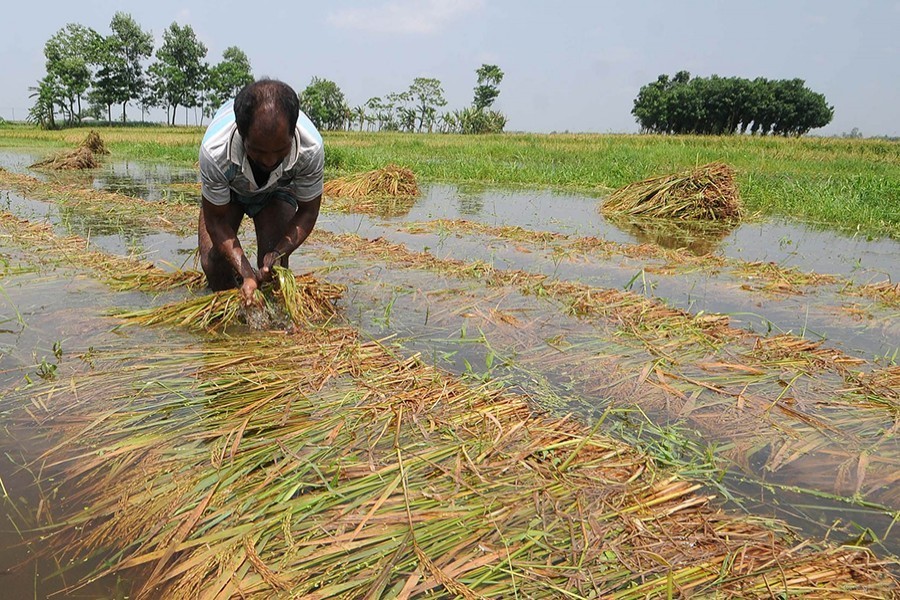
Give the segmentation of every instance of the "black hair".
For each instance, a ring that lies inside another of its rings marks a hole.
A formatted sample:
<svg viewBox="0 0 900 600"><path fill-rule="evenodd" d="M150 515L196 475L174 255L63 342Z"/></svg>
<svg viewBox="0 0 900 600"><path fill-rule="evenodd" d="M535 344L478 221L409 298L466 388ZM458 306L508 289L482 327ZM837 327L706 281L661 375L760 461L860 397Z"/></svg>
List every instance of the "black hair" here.
<svg viewBox="0 0 900 600"><path fill-rule="evenodd" d="M234 111L237 128L241 136L245 138L253 122L258 109L263 108L273 108L286 118L292 136L299 116L299 98L296 92L287 84L281 81L267 78L263 78L243 87L234 99Z"/></svg>

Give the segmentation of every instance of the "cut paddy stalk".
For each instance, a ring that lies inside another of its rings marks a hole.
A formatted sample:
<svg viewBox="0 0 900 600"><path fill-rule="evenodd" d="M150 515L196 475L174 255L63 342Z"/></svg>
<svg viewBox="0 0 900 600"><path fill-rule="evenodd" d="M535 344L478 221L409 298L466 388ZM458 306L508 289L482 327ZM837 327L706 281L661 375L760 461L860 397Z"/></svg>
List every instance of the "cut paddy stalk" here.
<svg viewBox="0 0 900 600"><path fill-rule="evenodd" d="M313 238L357 257L383 261L396 268L426 269L459 278L479 281L496 288L505 286L527 294L555 298L573 314L595 323L598 319L617 324L619 342L646 350L660 362L655 371L625 392L630 399L638 392L648 395L639 402L658 406L685 418L706 435L735 442L734 461L746 464L749 457L765 455L765 464L776 469L801 462L805 457L839 448L831 462L830 481L816 483L839 493L877 492L897 453L895 429L884 424L896 410L897 402L879 386L872 386L866 373L876 372L871 365L830 349L809 353L808 342L792 335L784 338L783 358L756 349L757 341L770 339L730 327L722 315L693 315L636 294L559 281L528 272L495 269L491 265L439 259L427 253L413 253L401 245L349 235L338 236L319 229ZM577 355L561 353L562 360L577 360ZM848 477L851 467L864 475ZM650 387L658 388L663 394L648 394ZM632 373L635 377L643 371L639 365ZM884 436L873 438L873 434L884 430Z"/></svg>
<svg viewBox="0 0 900 600"><path fill-rule="evenodd" d="M866 388L865 362L824 347L813 353L809 342L795 337L763 338L729 327L725 318L714 315L690 315L630 292L597 289L581 284L551 280L527 272L495 270L490 265L438 259L427 253L412 253L401 246L381 240L368 240L352 235L337 236L321 231L318 236L358 256L373 256L399 267L426 268L457 277L477 279L493 286L512 286L527 294L547 295L565 302L574 315L612 318L621 331L639 342L643 348L666 362L657 367L660 373L670 373L649 381L673 397L657 404L689 417L710 435L722 436L725 422L735 429L724 436L733 440L748 434L751 441L736 452L737 459L785 437L778 431L788 430L793 438L803 442L784 445L782 440L775 447L804 449L808 453L836 442L827 427L845 428L851 422L828 413L823 421L820 410L843 407L854 410L853 432L877 431L884 427L884 416L864 408L896 409L897 401L879 392L885 388ZM195 323L198 328L215 328L236 318L241 308L234 294L225 297L209 296L125 315L138 322ZM781 398L779 383L784 369L806 373L790 394ZM677 407L697 394L718 398L712 402L705 400L706 410L696 411ZM745 389L759 390L757 406L778 406L778 411L761 414L744 408L755 396ZM699 359L703 364L738 365L741 370L723 368L692 370L678 376L686 366ZM838 374L840 379L822 379L812 388L805 382L822 368ZM771 465L775 467L797 459L804 453L793 452L785 455L774 453ZM866 444L844 442L848 462L855 448L866 449ZM720 416L734 409L743 415L737 420ZM759 417L769 422L774 415L771 427L759 428ZM873 474L868 481L880 482L884 478ZM641 401L650 406L652 395ZM871 469L881 464L873 461Z"/></svg>
<svg viewBox="0 0 900 600"><path fill-rule="evenodd" d="M584 237L569 236L559 233L532 231L517 227L496 227L465 220L435 220L407 225L404 229L413 233L433 232L443 230L489 235L522 243L539 244L544 247L552 244L566 252L598 254L604 258L623 256L643 260L659 260L662 264L646 266L647 272L674 274L704 269L714 272L727 268L735 275L744 279L748 288L783 294L801 293L806 288L822 285L838 284L843 294L875 299L889 307L896 307L900 302L895 284L880 282L859 286L832 275L803 272L771 263L745 261L709 255L697 256L683 250L671 250L650 244L622 244L590 236ZM184 205L165 202L152 202L115 193L42 182L32 177L16 174L0 168L0 186L16 189L34 198L74 207L100 218L111 219L118 225L133 223L135 227L146 229L148 225L180 235L190 235L196 226L196 211ZM310 239L313 243L323 235L319 228Z"/></svg>
<svg viewBox="0 0 900 600"><path fill-rule="evenodd" d="M179 270L165 271L151 263L129 256L120 256L92 249L88 241L78 236L56 236L51 225L44 223L37 223L17 217L5 211L0 211L0 226L12 242L26 248L42 261L59 263L80 268L88 268L98 273L116 289L123 290L129 289L151 292L161 292L179 288L196 289L205 285L205 276L200 272Z"/></svg>
<svg viewBox="0 0 900 600"><path fill-rule="evenodd" d="M330 180L325 183L323 193L327 199L325 205L332 210L343 212L375 214L383 216L399 216L405 214L410 210L419 194L419 190L415 175L411 170L394 165L389 165L383 168Z"/></svg>
<svg viewBox="0 0 900 600"><path fill-rule="evenodd" d="M648 459L578 423L536 412L519 396L467 385L415 359L397 359L377 343L361 341L351 329L301 328L293 334L207 342L201 347L160 348L154 353L123 350L97 355L93 373L30 392L66 419L57 420L21 410L21 393L6 395L0 406L10 420L38 427L58 442L40 461L60 483L53 503L61 517L43 527L40 549L64 562L91 554L104 561L97 574L143 573L137 598L270 597L274 595L357 598L373 593L402 597L664 597L674 584L695 594L750 598L799 593L890 596L897 582L864 550L798 544L776 523L729 515L711 507L693 483L661 474ZM125 373L135 378L123 387Z"/></svg>
<svg viewBox="0 0 900 600"><path fill-rule="evenodd" d="M13 173L0 167L0 188L14 189L31 198L55 203L63 207L70 207L105 222L114 222L117 226L132 227L138 230L144 230L150 227L184 236L196 231L197 211L186 206L167 202L154 202L106 191L61 184L42 182L30 176Z"/></svg>
<svg viewBox="0 0 900 600"><path fill-rule="evenodd" d="M643 267L647 272L672 275L703 270L710 273L715 273L725 269L744 281L745 289L755 289L782 294L800 294L806 289L818 286L840 284L848 288L847 292L859 295L869 294L876 297L884 290L884 297L890 299L892 291L884 284L875 284L857 289L837 276L812 272L804 272L792 267L786 267L772 262L746 261L714 255L697 255L682 249L671 249L651 244L624 244L590 236L573 236L554 232L529 230L516 226L494 226L472 221L456 219L439 219L430 221L405 224L403 230L412 233L433 233L443 231L469 235L473 234L489 236L550 250L568 256L578 255L610 259L622 256L647 261L660 261L660 264L647 264Z"/></svg>
<svg viewBox="0 0 900 600"><path fill-rule="evenodd" d="M95 131L91 131L85 139L74 150L54 155L44 160L39 161L31 165L30 168L59 170L80 170L98 168L100 164L95 157L96 154L109 154L101 138Z"/></svg>
<svg viewBox="0 0 900 600"><path fill-rule="evenodd" d="M734 170L726 164L717 162L704 165L691 170L651 178L624 186L611 194L600 204L603 214L662 219L687 220L728 221L740 220L743 211L734 179Z"/></svg>
<svg viewBox="0 0 900 600"><path fill-rule="evenodd" d="M336 314L335 304L342 294L343 287L319 281L310 274L294 276L289 270L275 266L277 283L257 290L254 304L245 306L238 288L188 298L158 307L116 312L118 318L128 323L142 325L175 325L197 330L221 331L238 322L246 324L257 330L282 328L292 325L326 321Z"/></svg>

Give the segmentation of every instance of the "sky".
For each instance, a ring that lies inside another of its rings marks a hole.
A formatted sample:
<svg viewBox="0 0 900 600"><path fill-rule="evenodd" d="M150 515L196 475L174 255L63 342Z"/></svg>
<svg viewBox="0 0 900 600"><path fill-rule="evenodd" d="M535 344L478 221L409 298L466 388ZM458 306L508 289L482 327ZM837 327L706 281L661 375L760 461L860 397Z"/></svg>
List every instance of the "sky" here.
<svg viewBox="0 0 900 600"><path fill-rule="evenodd" d="M160 45L163 31L173 23L191 26L208 49L207 62L218 63L225 48L236 45L249 56L254 75L282 79L300 91L316 76L336 82L352 108L374 97L407 90L416 77L438 78L448 104L441 110L457 110L472 104L477 69L483 64L496 64L504 73L495 107L507 116L507 131L627 133L639 130L630 110L641 86L684 69L696 76L799 78L835 108L832 124L811 132L815 135L839 135L857 128L864 136L900 135L900 0L759 0L738 2L723 0L635 0L615 2L600 0L353 0L262 2L163 0L25 1L8 2L3 10L0 43L0 118L22 120L32 103L28 89L46 74L43 44L66 23L80 23L108 36L110 21L117 10L130 14ZM140 119L137 108L129 110L129 118Z"/></svg>

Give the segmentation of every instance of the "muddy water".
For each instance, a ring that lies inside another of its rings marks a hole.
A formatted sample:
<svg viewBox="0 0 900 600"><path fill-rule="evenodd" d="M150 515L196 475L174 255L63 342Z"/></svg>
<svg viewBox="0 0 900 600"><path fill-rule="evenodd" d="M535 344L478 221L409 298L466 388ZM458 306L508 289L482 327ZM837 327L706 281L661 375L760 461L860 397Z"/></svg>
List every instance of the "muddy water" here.
<svg viewBox="0 0 900 600"><path fill-rule="evenodd" d="M543 303L507 290L489 290L475 282L456 281L422 271L398 271L387 264L364 261L312 244L291 263L296 271L327 264L337 267L326 278L349 286L341 308L347 319L367 335L378 338L394 336L407 352L420 352L425 359L469 378L502 381L552 410L573 411L589 419L604 411L613 400L614 381L584 382L565 361L564 347L581 347L596 356L598 370L614 355L624 363L638 365L650 358L613 343L611 333L566 316ZM597 198L529 191L468 190L433 185L406 216L384 219L353 215L322 214L320 229L386 238L441 257L488 261L500 268L521 269L598 286L620 288L633 279L641 264L626 260L562 260L548 253L525 251L501 240L452 234L414 235L400 230L403 223L441 218L464 218L492 225L512 225L567 234L601 236L619 242L641 241L639 234L609 224L596 212ZM0 300L4 323L0 337L2 390L37 376L43 362L63 370L69 357L67 348L100 347L110 333L100 314L104 306L141 305L151 300L142 295L114 294L86 277L69 272L25 273L0 277L9 297ZM746 293L727 275L695 273L674 277L650 276L632 284L633 289L692 311L728 312L739 326L800 332L868 359L890 355L900 344L897 315L884 314L878 319L857 323L832 310L841 299L828 288L809 296L775 297ZM896 277L900 245L890 241L869 241L777 222L742 226L715 244L721 254L738 259L774 261L806 270L840 274L862 283L877 275ZM754 512L781 516L809 535L851 540L867 527L886 540L878 548L900 553L890 516L835 500L802 495L784 487L810 480L808 474L787 469L771 474L751 464L747 470L728 469L722 482L732 494L746 498L743 504ZM195 241L147 231L126 231L8 193L0 196L17 213L35 219L48 219L68 231L91 237L92 243L112 253L139 252L156 261L190 267ZM167 197L167 184L191 179L191 173L166 171L165 167L119 164L101 172L90 184L144 197ZM664 435L634 432L648 425L648 417L661 427L679 424L662 412L644 415L624 413L610 417L611 431L651 447L668 441ZM39 496L29 485L29 476L10 462L0 468L0 474L33 509ZM13 546L20 536L5 528L0 548L8 548L0 569L23 558L22 549ZM26 598L33 596L34 572L20 572L10 578ZM3 445L13 444L19 464L38 451L8 434ZM687 461L697 458L689 448L669 449ZM114 586L85 597L119 597ZM16 263L16 250L0 247L0 257ZM154 332L134 333L134 344L148 343ZM63 355L60 363L53 352L55 341L62 341ZM556 360L546 358L554 348L560 349ZM0 153L0 166L12 164Z"/></svg>

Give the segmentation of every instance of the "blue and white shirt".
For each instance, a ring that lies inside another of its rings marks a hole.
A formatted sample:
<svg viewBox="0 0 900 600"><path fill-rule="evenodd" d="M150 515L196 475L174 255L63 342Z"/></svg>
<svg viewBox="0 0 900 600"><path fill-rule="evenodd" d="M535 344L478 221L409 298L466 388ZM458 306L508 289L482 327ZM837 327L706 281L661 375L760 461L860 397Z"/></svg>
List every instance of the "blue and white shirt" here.
<svg viewBox="0 0 900 600"><path fill-rule="evenodd" d="M199 162L202 196L214 205L225 205L231 200L231 190L242 196L248 197L268 193L277 189L286 189L300 202L312 201L322 194L324 175L324 149L322 137L306 115L301 110L294 134L290 153L276 169L272 171L266 184L261 187L257 186L245 152L242 138L237 129L232 99L217 111L206 131L200 146Z"/></svg>

